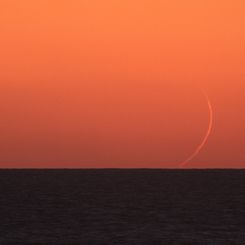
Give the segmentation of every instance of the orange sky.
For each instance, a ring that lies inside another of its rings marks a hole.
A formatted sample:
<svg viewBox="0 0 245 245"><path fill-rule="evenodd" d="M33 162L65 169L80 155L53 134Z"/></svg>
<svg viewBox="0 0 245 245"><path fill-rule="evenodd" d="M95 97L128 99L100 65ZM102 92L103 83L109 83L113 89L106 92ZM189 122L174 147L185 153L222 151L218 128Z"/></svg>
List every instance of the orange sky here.
<svg viewBox="0 0 245 245"><path fill-rule="evenodd" d="M198 156L189 163L188 167L245 167L245 116L244 112L245 100L245 2L241 0L170 0L126 0L122 1L110 0L0 0L0 167L176 167L193 153L205 134L208 124L208 107L201 90L203 88L209 96L214 109L214 127L207 143Z"/></svg>

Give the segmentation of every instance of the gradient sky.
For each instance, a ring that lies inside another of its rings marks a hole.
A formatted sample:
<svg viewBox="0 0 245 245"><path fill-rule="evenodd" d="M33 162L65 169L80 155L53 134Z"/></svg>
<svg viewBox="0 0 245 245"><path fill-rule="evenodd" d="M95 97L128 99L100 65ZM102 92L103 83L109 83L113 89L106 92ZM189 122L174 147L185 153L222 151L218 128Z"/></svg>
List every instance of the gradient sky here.
<svg viewBox="0 0 245 245"><path fill-rule="evenodd" d="M245 116L244 112L245 100L245 0L120 0L0 0L0 167L176 167L193 153L205 134L208 124L208 107L202 92L203 88L209 96L214 110L214 127L207 143L198 156L189 163L188 167L245 167Z"/></svg>

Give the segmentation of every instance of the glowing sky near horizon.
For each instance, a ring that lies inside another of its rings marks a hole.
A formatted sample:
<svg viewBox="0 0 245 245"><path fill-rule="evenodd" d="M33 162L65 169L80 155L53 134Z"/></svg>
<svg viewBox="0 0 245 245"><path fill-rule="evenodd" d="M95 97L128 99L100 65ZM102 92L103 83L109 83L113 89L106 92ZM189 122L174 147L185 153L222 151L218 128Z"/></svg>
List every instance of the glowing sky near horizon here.
<svg viewBox="0 0 245 245"><path fill-rule="evenodd" d="M209 117L207 103L200 90L205 89L215 110L214 121L215 130L211 134L207 143L196 158L189 163L187 167L245 167L245 117L244 113L245 99L244 95L245 87L245 2L241 0L171 1L149 0L101 1L69 0L1 0L0 6L0 167L150 167L177 167L194 152L207 129Z"/></svg>

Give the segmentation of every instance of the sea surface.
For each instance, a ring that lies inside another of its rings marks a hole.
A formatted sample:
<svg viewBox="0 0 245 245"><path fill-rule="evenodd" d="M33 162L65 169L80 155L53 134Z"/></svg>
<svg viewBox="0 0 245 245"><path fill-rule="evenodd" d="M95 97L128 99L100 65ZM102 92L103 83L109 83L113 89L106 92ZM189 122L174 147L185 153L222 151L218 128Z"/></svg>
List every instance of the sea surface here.
<svg viewBox="0 0 245 245"><path fill-rule="evenodd" d="M112 169L90 170L0 170L0 244L68 244L94 245L99 244L116 244L135 245L154 244L158 245L165 244L189 245L202 244L208 245L245 244L245 170L157 170L137 169L120 170Z"/></svg>

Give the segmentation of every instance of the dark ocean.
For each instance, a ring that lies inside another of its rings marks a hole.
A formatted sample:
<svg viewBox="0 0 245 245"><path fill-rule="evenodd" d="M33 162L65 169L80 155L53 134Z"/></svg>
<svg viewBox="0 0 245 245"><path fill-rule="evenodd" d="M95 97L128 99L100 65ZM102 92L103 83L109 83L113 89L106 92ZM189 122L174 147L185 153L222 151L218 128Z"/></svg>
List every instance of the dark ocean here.
<svg viewBox="0 0 245 245"><path fill-rule="evenodd" d="M120 170L107 169L103 170L0 170L0 245L9 244L79 244L83 245L110 244L140 245L149 244L170 244L185 245L205 244L210 245L245 244L245 170Z"/></svg>

